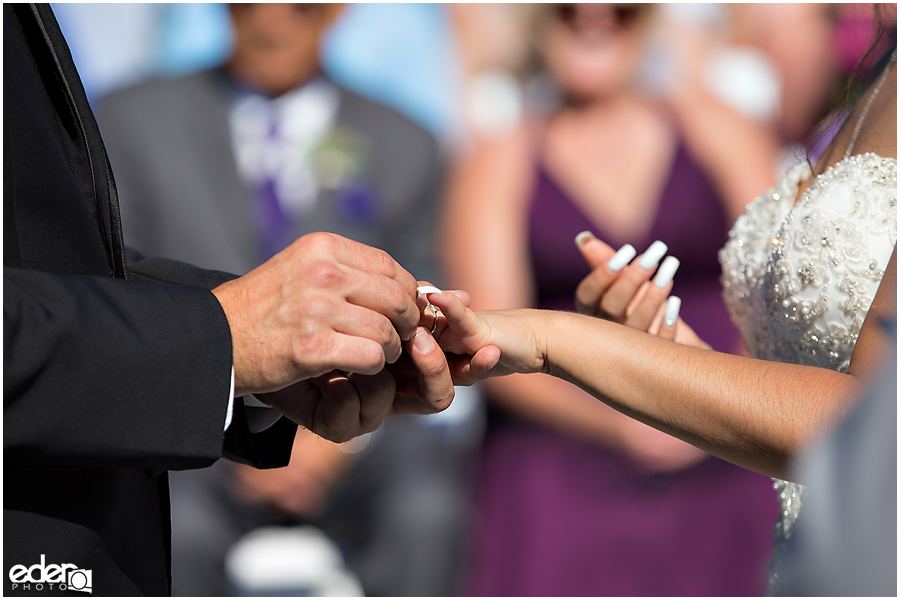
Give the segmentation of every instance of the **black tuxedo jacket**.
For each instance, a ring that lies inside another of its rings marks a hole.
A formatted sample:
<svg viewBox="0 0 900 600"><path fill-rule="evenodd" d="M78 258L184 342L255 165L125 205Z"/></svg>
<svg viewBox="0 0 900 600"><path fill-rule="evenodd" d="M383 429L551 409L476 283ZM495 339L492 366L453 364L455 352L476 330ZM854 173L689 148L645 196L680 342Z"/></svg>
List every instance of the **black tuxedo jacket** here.
<svg viewBox="0 0 900 600"><path fill-rule="evenodd" d="M4 49L4 380L4 591L8 594L59 594L66 575L49 566L68 564L89 572L93 595L169 594L169 502L166 470L205 467L221 456L260 466L286 465L295 427L284 419L261 434L250 435L241 401L237 400L229 432L223 434L231 371L231 338L225 315L209 289L233 276L166 260L137 260L123 246L115 186L101 138L64 39L48 5L3 4ZM11 582L10 569L44 564L26 574Z"/></svg>

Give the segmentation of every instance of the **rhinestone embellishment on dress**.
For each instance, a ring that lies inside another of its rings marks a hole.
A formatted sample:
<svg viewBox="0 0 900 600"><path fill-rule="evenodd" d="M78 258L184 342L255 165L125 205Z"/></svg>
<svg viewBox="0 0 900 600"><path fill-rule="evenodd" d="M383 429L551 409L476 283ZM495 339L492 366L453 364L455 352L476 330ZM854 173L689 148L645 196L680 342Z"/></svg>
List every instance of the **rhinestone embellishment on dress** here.
<svg viewBox="0 0 900 600"><path fill-rule="evenodd" d="M801 164L792 169L774 190L753 202L731 231L726 245L720 252L724 299L753 357L846 371L858 334L896 242L896 160L865 153L840 162L819 176L796 203L792 202L800 183L810 176L809 165Z"/></svg>
<svg viewBox="0 0 900 600"><path fill-rule="evenodd" d="M722 268L723 297L751 355L761 359L822 367L843 372L847 370L857 339L896 243L897 161L870 153L845 158L818 176L795 203L800 183L812 177L809 165L803 162L790 170L776 187L750 204L729 233L729 239L718 255ZM801 507L804 488L796 483L775 480L775 487L782 509L774 530L776 547L785 545Z"/></svg>

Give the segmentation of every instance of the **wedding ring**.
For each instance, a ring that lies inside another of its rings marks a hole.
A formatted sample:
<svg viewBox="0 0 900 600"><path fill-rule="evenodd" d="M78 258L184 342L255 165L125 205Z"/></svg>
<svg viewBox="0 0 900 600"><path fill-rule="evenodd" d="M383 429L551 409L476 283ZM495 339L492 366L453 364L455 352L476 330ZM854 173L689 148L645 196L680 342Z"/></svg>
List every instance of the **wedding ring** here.
<svg viewBox="0 0 900 600"><path fill-rule="evenodd" d="M431 331L432 336L435 332L439 318L442 314L440 309L432 305L433 311L434 320Z"/></svg>
<svg viewBox="0 0 900 600"><path fill-rule="evenodd" d="M435 333L439 316L442 314L439 309L432 304L427 298L427 293L443 293L440 289L433 286L418 286L418 293L424 297L427 304L422 313L427 313L431 308L431 313L434 319L431 328L430 332L432 335Z"/></svg>
<svg viewBox="0 0 900 600"><path fill-rule="evenodd" d="M440 313L439 309L429 302L425 308L423 312L427 312L430 308L433 319L433 322L430 331L432 335L435 333L437 325L438 320L438 316Z"/></svg>

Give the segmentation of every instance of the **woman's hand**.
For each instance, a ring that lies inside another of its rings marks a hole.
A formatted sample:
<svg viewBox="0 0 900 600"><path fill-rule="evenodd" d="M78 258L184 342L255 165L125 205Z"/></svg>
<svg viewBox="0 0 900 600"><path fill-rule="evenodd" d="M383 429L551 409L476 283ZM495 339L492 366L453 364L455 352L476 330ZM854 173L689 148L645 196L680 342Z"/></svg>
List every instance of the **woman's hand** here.
<svg viewBox="0 0 900 600"><path fill-rule="evenodd" d="M443 350L447 353L455 383L464 385L491 376L499 376L514 373L531 373L545 370L544 353L540 348L527 314L536 311L519 310L474 312L468 308L468 293L460 291L444 291L439 293L431 292L425 294L426 300L440 311L434 326L434 336Z"/></svg>
<svg viewBox="0 0 900 600"><path fill-rule="evenodd" d="M584 257L593 270L579 285L576 291L576 307L581 313L606 319L668 339L674 339L680 324L678 317L681 301L676 297L669 297L674 276L680 264L677 258L670 256L656 269L668 248L662 241L656 241L633 263L637 251L628 243L616 251L589 232L583 232L576 237L576 242ZM650 280L656 271L656 277Z"/></svg>
<svg viewBox="0 0 900 600"><path fill-rule="evenodd" d="M653 243L637 261L631 262L637 252L628 244L616 251L587 231L576 236L576 243L593 271L577 287L576 304L580 313L601 317L687 345L709 348L678 315L681 305L680 297L669 295L680 262L670 255L656 268L668 248L660 240ZM615 441L618 450L640 468L653 473L678 471L689 467L703 460L708 454L685 442L662 433L636 420L623 419L616 430ZM655 270L656 276L650 280Z"/></svg>
<svg viewBox="0 0 900 600"><path fill-rule="evenodd" d="M690 346L711 349L679 316L682 301L676 296L670 296L673 278L680 264L676 257L668 256L656 270L657 265L667 249L664 243L656 241L637 261L633 262L636 252L629 243L616 251L589 232L583 232L576 237L576 242L584 257L593 270L579 285L576 291L576 305L579 312L609 320ZM656 276L650 280L655 270Z"/></svg>

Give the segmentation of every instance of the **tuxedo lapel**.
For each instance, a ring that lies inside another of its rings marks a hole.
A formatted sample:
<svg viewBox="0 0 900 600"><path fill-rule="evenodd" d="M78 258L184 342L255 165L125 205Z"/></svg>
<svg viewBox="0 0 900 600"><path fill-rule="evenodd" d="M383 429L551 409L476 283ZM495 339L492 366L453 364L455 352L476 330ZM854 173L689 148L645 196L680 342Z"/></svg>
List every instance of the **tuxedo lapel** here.
<svg viewBox="0 0 900 600"><path fill-rule="evenodd" d="M90 179L80 182L88 207L97 225L106 249L111 275L121 278L126 277L124 249L116 190L105 149L98 127L70 53L68 46L49 5L43 4L18 5L19 17L25 28L28 21L33 22L43 41L43 52L35 52L36 56L46 56L44 68L55 69L59 91L69 109L59 116L64 122L69 121L79 138ZM37 39L32 39L32 44L41 44Z"/></svg>

